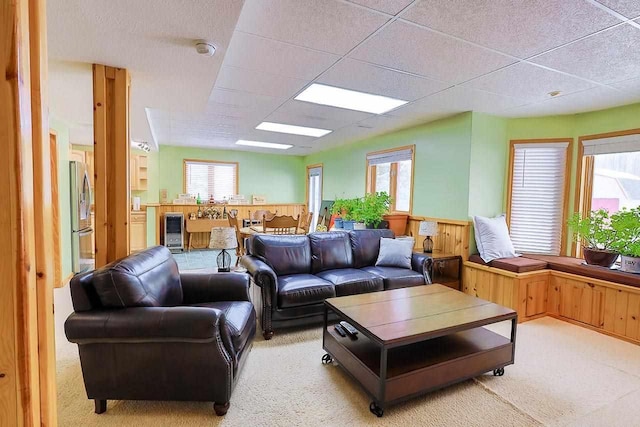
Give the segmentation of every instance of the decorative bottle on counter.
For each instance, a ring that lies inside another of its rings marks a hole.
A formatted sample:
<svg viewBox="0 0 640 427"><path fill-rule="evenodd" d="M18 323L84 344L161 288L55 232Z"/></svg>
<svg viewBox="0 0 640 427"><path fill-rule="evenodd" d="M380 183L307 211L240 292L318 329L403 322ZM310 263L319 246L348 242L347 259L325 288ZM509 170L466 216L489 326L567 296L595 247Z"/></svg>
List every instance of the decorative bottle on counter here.
<svg viewBox="0 0 640 427"><path fill-rule="evenodd" d="M200 206L198 207L197 216L198 218L202 218L203 217L203 213Z"/></svg>
<svg viewBox="0 0 640 427"><path fill-rule="evenodd" d="M196 201L199 206L202 203L199 192L197 195L197 197Z"/></svg>
<svg viewBox="0 0 640 427"><path fill-rule="evenodd" d="M223 219L228 219L228 215L227 212L226 207L227 206L223 207Z"/></svg>

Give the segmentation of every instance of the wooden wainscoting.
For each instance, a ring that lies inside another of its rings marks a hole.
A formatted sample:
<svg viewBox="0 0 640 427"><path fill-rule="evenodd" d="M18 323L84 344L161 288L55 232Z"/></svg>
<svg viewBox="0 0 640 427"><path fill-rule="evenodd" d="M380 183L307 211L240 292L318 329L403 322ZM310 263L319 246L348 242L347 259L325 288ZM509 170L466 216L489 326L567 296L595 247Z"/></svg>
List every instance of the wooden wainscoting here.
<svg viewBox="0 0 640 427"><path fill-rule="evenodd" d="M467 260L469 256L469 242L471 226L471 221L455 220L417 216L410 216L407 226L406 234L415 237L415 246L416 250L422 250L422 244L424 237L418 235L420 221L434 221L438 223L438 235L433 237L434 243L434 250L461 256L463 260Z"/></svg>

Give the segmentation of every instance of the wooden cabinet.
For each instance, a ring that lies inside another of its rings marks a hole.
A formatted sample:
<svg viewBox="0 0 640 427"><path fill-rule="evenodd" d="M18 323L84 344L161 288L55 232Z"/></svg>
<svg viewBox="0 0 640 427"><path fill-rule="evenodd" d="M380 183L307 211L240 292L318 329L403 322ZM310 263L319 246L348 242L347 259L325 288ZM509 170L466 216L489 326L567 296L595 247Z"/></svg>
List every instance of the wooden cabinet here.
<svg viewBox="0 0 640 427"><path fill-rule="evenodd" d="M599 328L604 327L604 308L606 288L590 282L566 278L553 275L551 279L548 312L563 317L593 326Z"/></svg>
<svg viewBox="0 0 640 427"><path fill-rule="evenodd" d="M430 274L433 283L441 284L452 288L456 290L460 290L460 281L462 258L457 255L435 251L431 254L432 262Z"/></svg>
<svg viewBox="0 0 640 427"><path fill-rule="evenodd" d="M130 217L130 252L132 252L144 249L147 247L146 236L146 230L147 226L146 221L146 212L142 211L132 211Z"/></svg>
<svg viewBox="0 0 640 427"><path fill-rule="evenodd" d="M146 191L148 187L148 167L147 156L143 155L132 155L130 159L130 180L131 190L138 191Z"/></svg>

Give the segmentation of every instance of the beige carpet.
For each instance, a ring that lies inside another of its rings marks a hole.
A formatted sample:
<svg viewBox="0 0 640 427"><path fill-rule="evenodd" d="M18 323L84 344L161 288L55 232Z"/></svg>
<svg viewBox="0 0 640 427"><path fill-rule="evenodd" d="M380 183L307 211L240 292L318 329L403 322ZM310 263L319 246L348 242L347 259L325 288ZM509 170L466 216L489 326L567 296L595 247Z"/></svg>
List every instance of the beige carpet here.
<svg viewBox="0 0 640 427"><path fill-rule="evenodd" d="M550 318L544 318L518 326L516 365L507 367L504 377L488 375L388 408L383 418L377 418L368 411L369 398L335 365L321 365L322 354L320 328L280 333L268 342L258 338L232 397L230 410L224 418L215 417L210 403L109 401L108 411L100 416L93 413L93 402L86 399L76 347L58 340L58 401L60 426L251 426L356 426L360 425L429 426L640 426L640 347ZM502 333L508 332L507 325L499 325L493 328Z"/></svg>

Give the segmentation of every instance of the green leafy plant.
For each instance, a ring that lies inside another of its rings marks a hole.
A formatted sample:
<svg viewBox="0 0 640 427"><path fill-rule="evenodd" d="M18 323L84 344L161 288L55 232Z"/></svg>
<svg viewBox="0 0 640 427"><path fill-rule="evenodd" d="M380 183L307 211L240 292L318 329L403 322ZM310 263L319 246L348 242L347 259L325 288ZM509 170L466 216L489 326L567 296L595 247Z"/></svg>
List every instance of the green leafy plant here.
<svg viewBox="0 0 640 427"><path fill-rule="evenodd" d="M611 215L611 228L616 232L616 239L611 246L623 256L640 257L640 206L632 209L623 209Z"/></svg>
<svg viewBox="0 0 640 427"><path fill-rule="evenodd" d="M389 210L392 200L388 193L384 192L368 193L355 204L353 214L354 220L365 223L369 226L376 227L381 222L383 217Z"/></svg>
<svg viewBox="0 0 640 427"><path fill-rule="evenodd" d="M600 209L596 211L591 211L589 215L584 217L578 212L574 213L567 222L573 234L574 238L578 238L584 247L595 250L608 250L606 251L616 250L614 243L618 241L617 232L612 226L612 221L608 211L604 209Z"/></svg>
<svg viewBox="0 0 640 427"><path fill-rule="evenodd" d="M349 199L342 199L336 198L331 208L331 213L334 214L341 215L341 216L346 214L348 210L349 206Z"/></svg>

